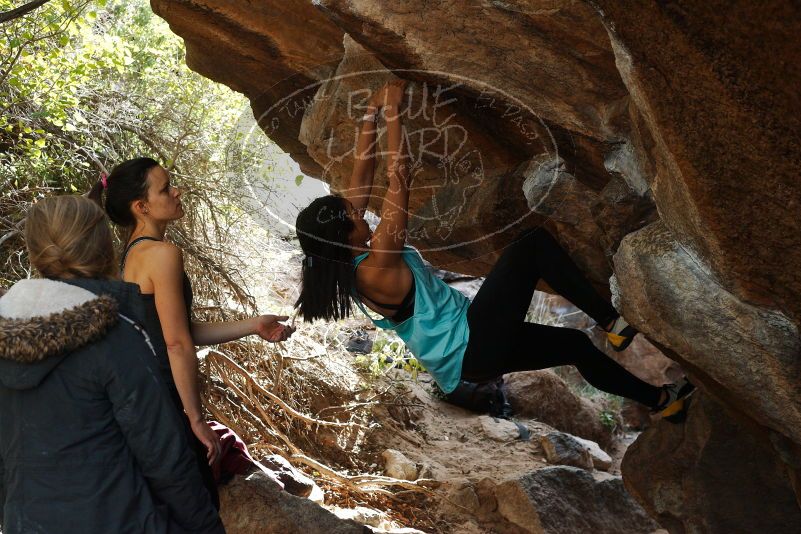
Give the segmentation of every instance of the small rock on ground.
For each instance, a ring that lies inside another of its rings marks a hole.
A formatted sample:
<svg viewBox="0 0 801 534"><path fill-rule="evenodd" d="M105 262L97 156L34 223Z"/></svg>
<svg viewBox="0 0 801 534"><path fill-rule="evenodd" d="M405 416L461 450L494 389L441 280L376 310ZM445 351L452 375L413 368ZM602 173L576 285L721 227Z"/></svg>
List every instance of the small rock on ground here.
<svg viewBox="0 0 801 534"><path fill-rule="evenodd" d="M552 464L567 465L592 470L593 468L593 459L588 448L577 440L574 436L560 432L553 432L541 437L540 441L548 462Z"/></svg>
<svg viewBox="0 0 801 534"><path fill-rule="evenodd" d="M390 477L405 480L417 480L417 465L409 459L401 452L393 449L387 449L382 453L385 463L385 473Z"/></svg>
<svg viewBox="0 0 801 534"><path fill-rule="evenodd" d="M598 444L593 441L575 436L571 436L581 444L587 448L591 456L594 467L599 470L608 471L611 467L613 463L611 456L604 451Z"/></svg>
<svg viewBox="0 0 801 534"><path fill-rule="evenodd" d="M479 416L479 421L484 432L487 437L496 441L505 442L512 441L519 438L519 431L517 427L513 422L503 419L498 419L487 415Z"/></svg>
<svg viewBox="0 0 801 534"><path fill-rule="evenodd" d="M285 490L294 495L301 497L309 497L316 486L314 481L299 470L294 467L284 458L278 455L271 455L262 459L259 464L273 473L284 486Z"/></svg>

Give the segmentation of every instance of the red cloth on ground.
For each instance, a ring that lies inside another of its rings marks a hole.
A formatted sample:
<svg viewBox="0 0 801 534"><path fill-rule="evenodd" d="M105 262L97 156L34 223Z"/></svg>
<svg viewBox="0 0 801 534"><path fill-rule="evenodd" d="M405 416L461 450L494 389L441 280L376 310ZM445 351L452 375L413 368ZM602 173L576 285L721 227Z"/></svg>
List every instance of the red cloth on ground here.
<svg viewBox="0 0 801 534"><path fill-rule="evenodd" d="M248 452L245 444L242 440L234 431L222 424L216 421L208 421L209 426L219 436L221 443L221 455L220 459L212 468L215 480L219 484L227 481L237 474L242 475L252 472L252 468L257 466L255 461Z"/></svg>

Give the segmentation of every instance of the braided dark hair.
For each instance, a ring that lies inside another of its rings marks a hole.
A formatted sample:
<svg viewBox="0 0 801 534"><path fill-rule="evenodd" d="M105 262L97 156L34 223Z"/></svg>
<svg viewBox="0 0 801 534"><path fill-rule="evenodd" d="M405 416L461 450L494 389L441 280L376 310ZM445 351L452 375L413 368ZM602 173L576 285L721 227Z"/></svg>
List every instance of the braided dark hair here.
<svg viewBox="0 0 801 534"><path fill-rule="evenodd" d="M302 249L306 256L303 263L300 295L295 305L306 323L319 318L327 320L345 318L351 314L351 300L354 278L351 248L349 244L349 236L355 227L349 217L344 199L333 194L316 199L299 213L296 222L296 231Z"/></svg>

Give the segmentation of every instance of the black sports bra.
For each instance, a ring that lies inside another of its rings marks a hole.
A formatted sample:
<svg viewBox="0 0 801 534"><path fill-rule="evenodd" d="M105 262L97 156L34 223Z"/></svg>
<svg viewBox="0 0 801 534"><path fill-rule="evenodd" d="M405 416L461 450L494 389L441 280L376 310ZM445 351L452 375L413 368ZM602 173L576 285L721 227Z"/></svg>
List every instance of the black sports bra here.
<svg viewBox="0 0 801 534"><path fill-rule="evenodd" d="M413 277L411 287L400 304L392 304L382 303L365 296L357 291L357 293L362 300L366 300L374 304L378 307L391 310L396 310L395 314L388 318L395 322L400 323L410 318L414 314L415 306L415 293L416 285Z"/></svg>

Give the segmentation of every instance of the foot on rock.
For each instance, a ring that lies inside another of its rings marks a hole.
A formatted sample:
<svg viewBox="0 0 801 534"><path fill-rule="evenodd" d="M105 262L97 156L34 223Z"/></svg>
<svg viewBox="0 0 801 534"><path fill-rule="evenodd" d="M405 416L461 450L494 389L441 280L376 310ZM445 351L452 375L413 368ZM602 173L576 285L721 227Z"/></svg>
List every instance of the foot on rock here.
<svg viewBox="0 0 801 534"><path fill-rule="evenodd" d="M679 423L684 421L689 404L691 395L695 390L695 386L686 379L682 379L677 384L668 384L662 387L665 394L665 399L653 411L659 413L662 419L675 423Z"/></svg>

